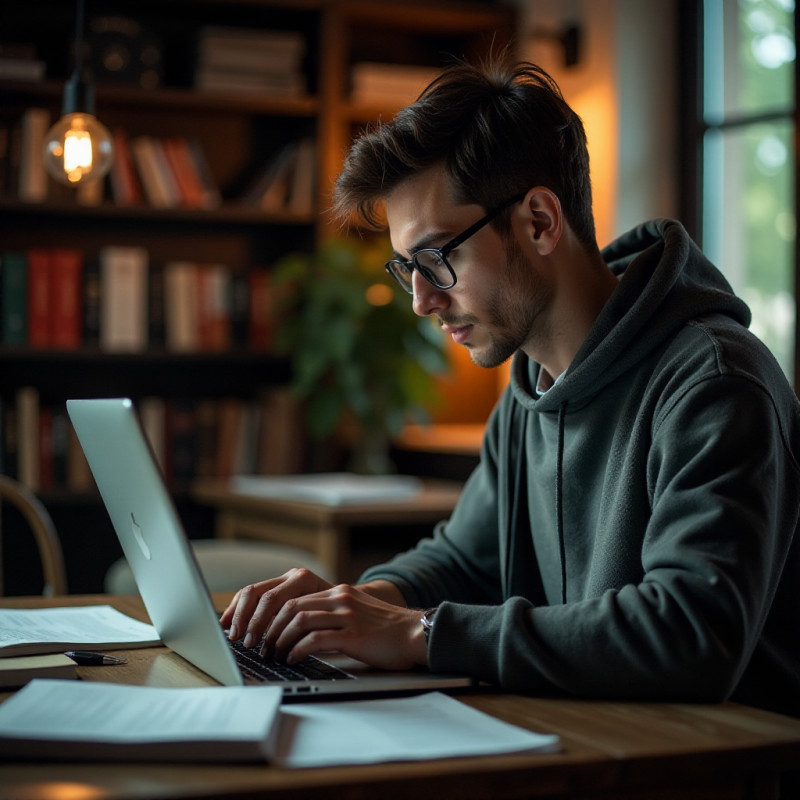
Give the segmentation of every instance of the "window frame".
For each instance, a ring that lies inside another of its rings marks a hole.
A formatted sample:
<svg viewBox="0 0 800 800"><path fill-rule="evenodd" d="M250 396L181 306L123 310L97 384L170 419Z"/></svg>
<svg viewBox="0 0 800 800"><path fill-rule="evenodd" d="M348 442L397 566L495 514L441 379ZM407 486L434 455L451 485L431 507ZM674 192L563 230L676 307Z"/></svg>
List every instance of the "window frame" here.
<svg viewBox="0 0 800 800"><path fill-rule="evenodd" d="M703 242L703 189L704 179L703 146L706 133L711 130L726 131L761 122L790 121L793 126L794 158L794 204L795 232L792 263L793 279L792 293L795 303L795 318L793 352L793 377L795 393L800 395L800 258L798 212L800 207L800 122L798 115L800 104L800 56L794 60L794 97L793 109L787 112L768 111L724 117L720 121L707 122L704 113L704 33L703 0L682 0L678 5L678 37L681 67L679 77L679 122L681 133L679 140L679 165L681 177L679 184L679 208L682 221L690 235L696 242ZM793 14L795 42L800 46L798 15L796 8Z"/></svg>

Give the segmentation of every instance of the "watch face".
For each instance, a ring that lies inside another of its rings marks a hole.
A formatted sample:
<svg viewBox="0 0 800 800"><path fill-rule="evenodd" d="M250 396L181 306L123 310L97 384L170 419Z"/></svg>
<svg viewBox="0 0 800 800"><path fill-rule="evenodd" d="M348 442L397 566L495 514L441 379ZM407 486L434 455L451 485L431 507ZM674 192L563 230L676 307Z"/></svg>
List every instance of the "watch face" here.
<svg viewBox="0 0 800 800"><path fill-rule="evenodd" d="M437 610L437 608L430 608L424 612L420 620L426 641L429 639L430 633L433 627L434 618Z"/></svg>

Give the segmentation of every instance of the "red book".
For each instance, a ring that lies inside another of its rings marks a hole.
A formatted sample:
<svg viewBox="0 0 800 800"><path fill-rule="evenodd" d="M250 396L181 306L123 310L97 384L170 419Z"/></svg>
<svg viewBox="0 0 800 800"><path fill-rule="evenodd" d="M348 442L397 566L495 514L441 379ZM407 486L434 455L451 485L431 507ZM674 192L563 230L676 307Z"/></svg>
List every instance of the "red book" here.
<svg viewBox="0 0 800 800"><path fill-rule="evenodd" d="M77 349L82 344L83 300L83 275L84 253L79 250L59 248L51 251L50 262L50 309L51 327L50 338L52 347L62 349Z"/></svg>
<svg viewBox="0 0 800 800"><path fill-rule="evenodd" d="M127 135L124 130L118 128L113 135L114 143L114 154L110 174L112 193L115 203L120 206L142 205L144 199L143 194L132 158Z"/></svg>
<svg viewBox="0 0 800 800"><path fill-rule="evenodd" d="M188 208L202 208L206 205L205 200L205 190L195 170L186 140L178 138L167 138L162 140L162 147L168 163L175 177L181 195L182 205Z"/></svg>
<svg viewBox="0 0 800 800"><path fill-rule="evenodd" d="M50 271L51 251L46 248L32 248L27 252L28 270L28 344L33 348L49 348L52 344L51 340L50 307Z"/></svg>

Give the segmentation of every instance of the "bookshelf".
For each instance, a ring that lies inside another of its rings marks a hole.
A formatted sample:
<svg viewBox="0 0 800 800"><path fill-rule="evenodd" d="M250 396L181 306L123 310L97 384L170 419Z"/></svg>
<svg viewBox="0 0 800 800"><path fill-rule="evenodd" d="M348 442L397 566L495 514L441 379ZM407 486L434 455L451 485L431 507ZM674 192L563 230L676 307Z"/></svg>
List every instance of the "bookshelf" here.
<svg viewBox="0 0 800 800"><path fill-rule="evenodd" d="M141 138L197 143L219 200L199 208L180 200L158 208L143 190L140 202L125 202L108 177L100 194L77 193L47 180L44 196L25 200L20 174L23 165L11 147L26 111L43 108L53 122L59 116L63 83L70 73L74 4L60 0L40 0L35 3L3 3L0 12L0 259L0 276L8 253L27 253L33 248L79 251L85 271L96 267L107 248L137 248L146 252L148 281L173 262L224 265L232 278L248 283L250 275L267 270L283 253L310 249L337 232L327 214L329 192L351 138L366 124L390 116L405 103L398 99L352 101L351 81L355 65L372 62L437 69L454 56L477 56L510 40L513 20L510 6L486 2L372 0L91 0L87 5L87 38L98 53L105 46L122 48L139 59L146 46L156 46L156 72L145 80L141 72L95 74L97 115L112 133L122 131L129 142ZM192 398L196 401L259 403L271 392L279 393L289 377L287 364L273 355L267 341L254 346L246 333L211 351L198 345L178 352L148 327L144 344L130 351L110 351L84 335L75 347L32 346L29 341L0 342L0 403L6 426L8 409L16 410L20 391L33 390L43 409L59 408L68 396L131 395L137 400L159 398L167 404ZM202 61L200 41L220 31L284 32L301 43L292 86L274 91L205 90L195 86ZM285 149L301 141L315 142L310 205L290 202L272 207L244 200L248 191ZM64 533L68 566L77 569L68 549L96 496L71 490L69 483L36 487ZM21 55L45 62L44 78L35 81L2 76L2 55L22 47L35 50ZM72 591L99 589L84 576L71 583ZM191 506L182 483L174 481L179 503ZM207 520L199 520L199 535L208 535ZM116 553L105 553L100 559L110 563ZM92 562L78 572L98 571ZM93 30L93 19L106 21Z"/></svg>

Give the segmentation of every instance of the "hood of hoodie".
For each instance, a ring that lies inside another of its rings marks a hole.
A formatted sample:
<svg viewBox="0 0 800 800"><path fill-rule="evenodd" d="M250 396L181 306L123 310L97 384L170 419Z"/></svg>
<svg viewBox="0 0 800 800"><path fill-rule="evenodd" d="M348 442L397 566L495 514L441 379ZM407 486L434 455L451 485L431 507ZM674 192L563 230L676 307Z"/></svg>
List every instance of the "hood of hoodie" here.
<svg viewBox="0 0 800 800"><path fill-rule="evenodd" d="M723 313L747 328L751 318L747 305L736 296L724 276L702 253L679 222L661 218L640 225L620 237L601 251L604 260L621 282L596 320L587 337L561 380L540 399L533 389L538 378L539 367L522 352L516 353L511 370L511 387L516 399L526 408L539 411L554 411L563 407L579 408L610 383L637 363L689 321L710 313Z"/></svg>

